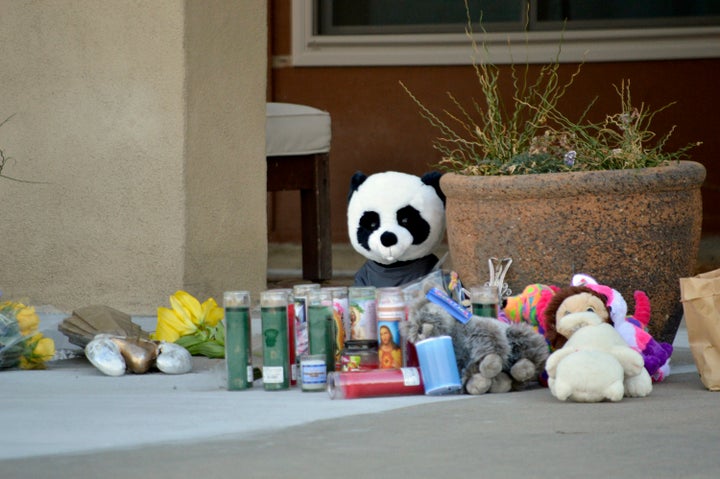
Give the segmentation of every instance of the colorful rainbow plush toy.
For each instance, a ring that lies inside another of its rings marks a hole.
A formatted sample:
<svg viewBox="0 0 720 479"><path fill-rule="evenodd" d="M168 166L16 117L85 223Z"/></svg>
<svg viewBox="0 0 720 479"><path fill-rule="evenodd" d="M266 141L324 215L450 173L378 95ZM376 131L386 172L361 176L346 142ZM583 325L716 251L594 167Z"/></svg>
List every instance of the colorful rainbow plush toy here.
<svg viewBox="0 0 720 479"><path fill-rule="evenodd" d="M527 286L524 289L519 295L508 297L505 306L500 312L498 319L508 323L524 323L528 324L538 333L544 337L546 329L543 312L549 301L560 288L554 286L535 283ZM538 377L539 382L544 388L548 386L548 379L547 374L544 370ZM548 352L551 353L552 349L548 344Z"/></svg>
<svg viewBox="0 0 720 479"><path fill-rule="evenodd" d="M502 312L503 319L516 323L523 322L529 324L540 334L544 336L545 332L545 327L542 312L551 298L560 288L554 286L536 283L526 286L519 295L508 297L507 302Z"/></svg>

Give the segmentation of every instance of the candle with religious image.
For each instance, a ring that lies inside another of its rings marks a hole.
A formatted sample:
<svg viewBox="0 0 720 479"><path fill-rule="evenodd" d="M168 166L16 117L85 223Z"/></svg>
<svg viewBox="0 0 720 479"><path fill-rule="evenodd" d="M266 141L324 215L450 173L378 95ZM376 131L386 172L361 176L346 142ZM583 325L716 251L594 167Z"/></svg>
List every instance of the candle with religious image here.
<svg viewBox="0 0 720 479"><path fill-rule="evenodd" d="M377 339L376 297L376 288L372 286L352 286L348 290L350 315L350 340L362 340Z"/></svg>
<svg viewBox="0 0 720 479"><path fill-rule="evenodd" d="M344 347L345 343L349 338L350 326L348 288L340 286L341 287L327 287L322 289L329 291L332 296L333 311L335 326L335 361L336 369L339 370L341 366L341 359L340 354Z"/></svg>
<svg viewBox="0 0 720 479"><path fill-rule="evenodd" d="M295 356L299 359L308 352L308 326L307 322L308 306L308 298L310 291L321 290L321 285L315 283L295 285L292 291L295 320Z"/></svg>
<svg viewBox="0 0 720 479"><path fill-rule="evenodd" d="M402 289L397 287L383 287L376 290L376 308L379 367L383 369L392 368L399 368L403 366L403 359L402 342L400 332L400 323L405 320L405 304Z"/></svg>

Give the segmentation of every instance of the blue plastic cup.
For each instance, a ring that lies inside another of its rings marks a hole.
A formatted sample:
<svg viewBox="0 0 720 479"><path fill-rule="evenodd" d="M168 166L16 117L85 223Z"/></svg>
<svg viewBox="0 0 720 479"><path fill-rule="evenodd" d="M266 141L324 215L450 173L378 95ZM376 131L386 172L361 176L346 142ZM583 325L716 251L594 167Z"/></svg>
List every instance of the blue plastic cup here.
<svg viewBox="0 0 720 479"><path fill-rule="evenodd" d="M460 392L462 388L451 337L447 336L440 336L423 340L414 344L417 351L421 374L426 395L432 395L455 394Z"/></svg>

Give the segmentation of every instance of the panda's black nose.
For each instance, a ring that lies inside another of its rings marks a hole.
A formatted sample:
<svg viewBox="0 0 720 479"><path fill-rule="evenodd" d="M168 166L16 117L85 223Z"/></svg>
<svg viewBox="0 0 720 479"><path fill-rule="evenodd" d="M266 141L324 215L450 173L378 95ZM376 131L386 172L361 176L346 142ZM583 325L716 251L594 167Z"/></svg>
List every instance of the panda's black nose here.
<svg viewBox="0 0 720 479"><path fill-rule="evenodd" d="M388 247L392 246L396 244L397 244L398 240L395 234L390 232L386 232L381 235L380 240L383 246Z"/></svg>

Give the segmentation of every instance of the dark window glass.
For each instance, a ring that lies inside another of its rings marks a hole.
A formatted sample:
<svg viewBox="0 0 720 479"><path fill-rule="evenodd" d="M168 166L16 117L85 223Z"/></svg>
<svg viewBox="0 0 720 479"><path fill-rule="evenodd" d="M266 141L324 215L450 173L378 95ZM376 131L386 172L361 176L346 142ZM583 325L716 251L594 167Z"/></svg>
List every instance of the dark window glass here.
<svg viewBox="0 0 720 479"><path fill-rule="evenodd" d="M488 31L520 31L526 27L530 30L624 28L720 25L720 0L530 0L528 9L528 0L467 0L474 31L481 32L480 21L482 17L482 28ZM415 33L463 33L467 24L467 15L464 2L460 0L315 0L316 14L316 31L322 35L349 35Z"/></svg>
<svg viewBox="0 0 720 479"><path fill-rule="evenodd" d="M467 12L463 0L317 0L318 18L317 29L319 34L330 34L334 35L351 34L396 33L463 33L467 24ZM520 29L524 23L525 11L525 0L468 0L468 6L473 23L478 23L482 14L482 22L486 29Z"/></svg>

